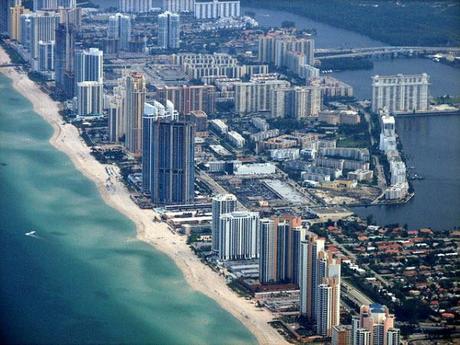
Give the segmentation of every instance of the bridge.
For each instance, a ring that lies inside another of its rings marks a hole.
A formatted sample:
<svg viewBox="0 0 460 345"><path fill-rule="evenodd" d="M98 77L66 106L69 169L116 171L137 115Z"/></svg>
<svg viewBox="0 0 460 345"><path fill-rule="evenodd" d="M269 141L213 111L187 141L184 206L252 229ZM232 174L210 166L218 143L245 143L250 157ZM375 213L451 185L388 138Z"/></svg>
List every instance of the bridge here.
<svg viewBox="0 0 460 345"><path fill-rule="evenodd" d="M428 55L440 53L449 53L460 54L460 47L431 47L409 46L388 46L386 47L377 47L355 48L337 48L315 49L315 54L317 59L322 60L343 58L383 56L388 55L417 55L419 54Z"/></svg>

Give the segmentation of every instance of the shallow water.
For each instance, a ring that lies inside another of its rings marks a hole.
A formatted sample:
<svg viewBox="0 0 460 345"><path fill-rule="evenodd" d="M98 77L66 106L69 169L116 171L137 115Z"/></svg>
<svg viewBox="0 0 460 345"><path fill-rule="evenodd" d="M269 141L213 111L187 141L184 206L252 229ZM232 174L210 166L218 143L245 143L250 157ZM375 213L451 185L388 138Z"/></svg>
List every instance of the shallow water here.
<svg viewBox="0 0 460 345"><path fill-rule="evenodd" d="M256 342L251 333L236 319L203 294L191 290L173 261L153 248L135 239L135 228L133 223L103 202L94 184L76 170L68 158L49 144L52 128L32 110L32 105L12 88L10 80L0 74L0 246L2 253L0 264L0 314L2 343L59 343L200 344L247 344ZM24 236L28 232L35 230L36 236Z"/></svg>

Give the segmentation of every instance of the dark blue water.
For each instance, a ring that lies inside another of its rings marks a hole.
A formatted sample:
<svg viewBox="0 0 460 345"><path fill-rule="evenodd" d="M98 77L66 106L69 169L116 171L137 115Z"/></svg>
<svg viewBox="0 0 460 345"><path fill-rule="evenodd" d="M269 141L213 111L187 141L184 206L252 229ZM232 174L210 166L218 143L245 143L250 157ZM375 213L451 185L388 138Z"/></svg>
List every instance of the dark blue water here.
<svg viewBox="0 0 460 345"><path fill-rule="evenodd" d="M318 48L349 48L353 47L358 48L362 47L385 46L389 45L372 39L366 36L347 30L341 29L300 16L286 12L257 8L244 7L240 10L243 15L247 10L256 14L255 18L262 27L280 27L283 21L293 21L298 29L316 29L317 35L315 39L315 46Z"/></svg>
<svg viewBox="0 0 460 345"><path fill-rule="evenodd" d="M355 208L354 211L363 216L373 215L378 224L408 224L410 228L429 227L436 229L451 229L460 225L460 116L439 116L441 117L397 118L397 132L400 136L405 152L408 157L407 165L415 167L416 173L424 177L424 180L414 181L414 186L416 194L407 204L399 206L385 206L361 208Z"/></svg>
<svg viewBox="0 0 460 345"><path fill-rule="evenodd" d="M374 68L370 70L345 71L332 73L331 75L353 86L354 90L354 95L359 99L370 99L372 94L371 85L371 77L375 75L392 75L400 73L413 74L428 73L430 76L430 94L434 97L446 95L460 95L460 69L452 67L423 58L401 58L399 59L390 59L374 61Z"/></svg>

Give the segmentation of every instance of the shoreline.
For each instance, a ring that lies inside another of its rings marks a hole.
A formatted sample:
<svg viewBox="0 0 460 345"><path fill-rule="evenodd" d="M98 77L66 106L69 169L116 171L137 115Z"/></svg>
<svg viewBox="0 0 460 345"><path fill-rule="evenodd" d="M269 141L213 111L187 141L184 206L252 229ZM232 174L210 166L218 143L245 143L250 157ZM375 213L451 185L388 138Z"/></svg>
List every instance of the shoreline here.
<svg viewBox="0 0 460 345"><path fill-rule="evenodd" d="M20 73L12 67L2 67L0 72L12 81L13 88L32 103L34 111L53 127L53 133L49 141L51 145L68 156L75 168L95 184L104 202L131 220L136 225L136 238L150 245L170 257L181 271L186 282L193 290L203 293L236 318L253 334L259 344L290 344L276 330L267 323L273 319L273 314L264 308L256 308L253 300L247 300L239 296L227 286L223 277L218 275L208 266L202 263L186 244L186 237L175 234L170 231L166 223L153 223L154 214L153 210L142 210L131 200L129 191L119 178L118 168L114 165L100 163L91 155L90 150L81 137L77 128L65 122L59 114L59 103L52 100L49 95L44 92L24 73ZM4 49L0 46L0 65L11 61ZM105 169L109 167L116 171L115 176L109 175ZM111 182L111 191L106 190L106 182Z"/></svg>

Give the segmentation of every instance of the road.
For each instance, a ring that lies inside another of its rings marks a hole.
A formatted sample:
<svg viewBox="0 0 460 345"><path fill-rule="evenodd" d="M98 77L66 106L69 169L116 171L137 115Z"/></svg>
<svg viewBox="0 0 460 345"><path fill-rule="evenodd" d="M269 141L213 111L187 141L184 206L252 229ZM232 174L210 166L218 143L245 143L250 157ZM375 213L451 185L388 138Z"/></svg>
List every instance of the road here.
<svg viewBox="0 0 460 345"><path fill-rule="evenodd" d="M357 305L359 306L372 304L374 302L369 297L357 289L352 285L343 280L342 279L341 283L343 290L341 293L346 295L349 299Z"/></svg>
<svg viewBox="0 0 460 345"><path fill-rule="evenodd" d="M347 249L340 243L338 242L330 236L329 235L328 240L335 246L340 249L340 251L346 255L354 261L357 262L357 256ZM373 270L367 265L362 265L363 268L372 273L373 276L378 280L387 288L390 284L387 279L386 279L382 276Z"/></svg>

